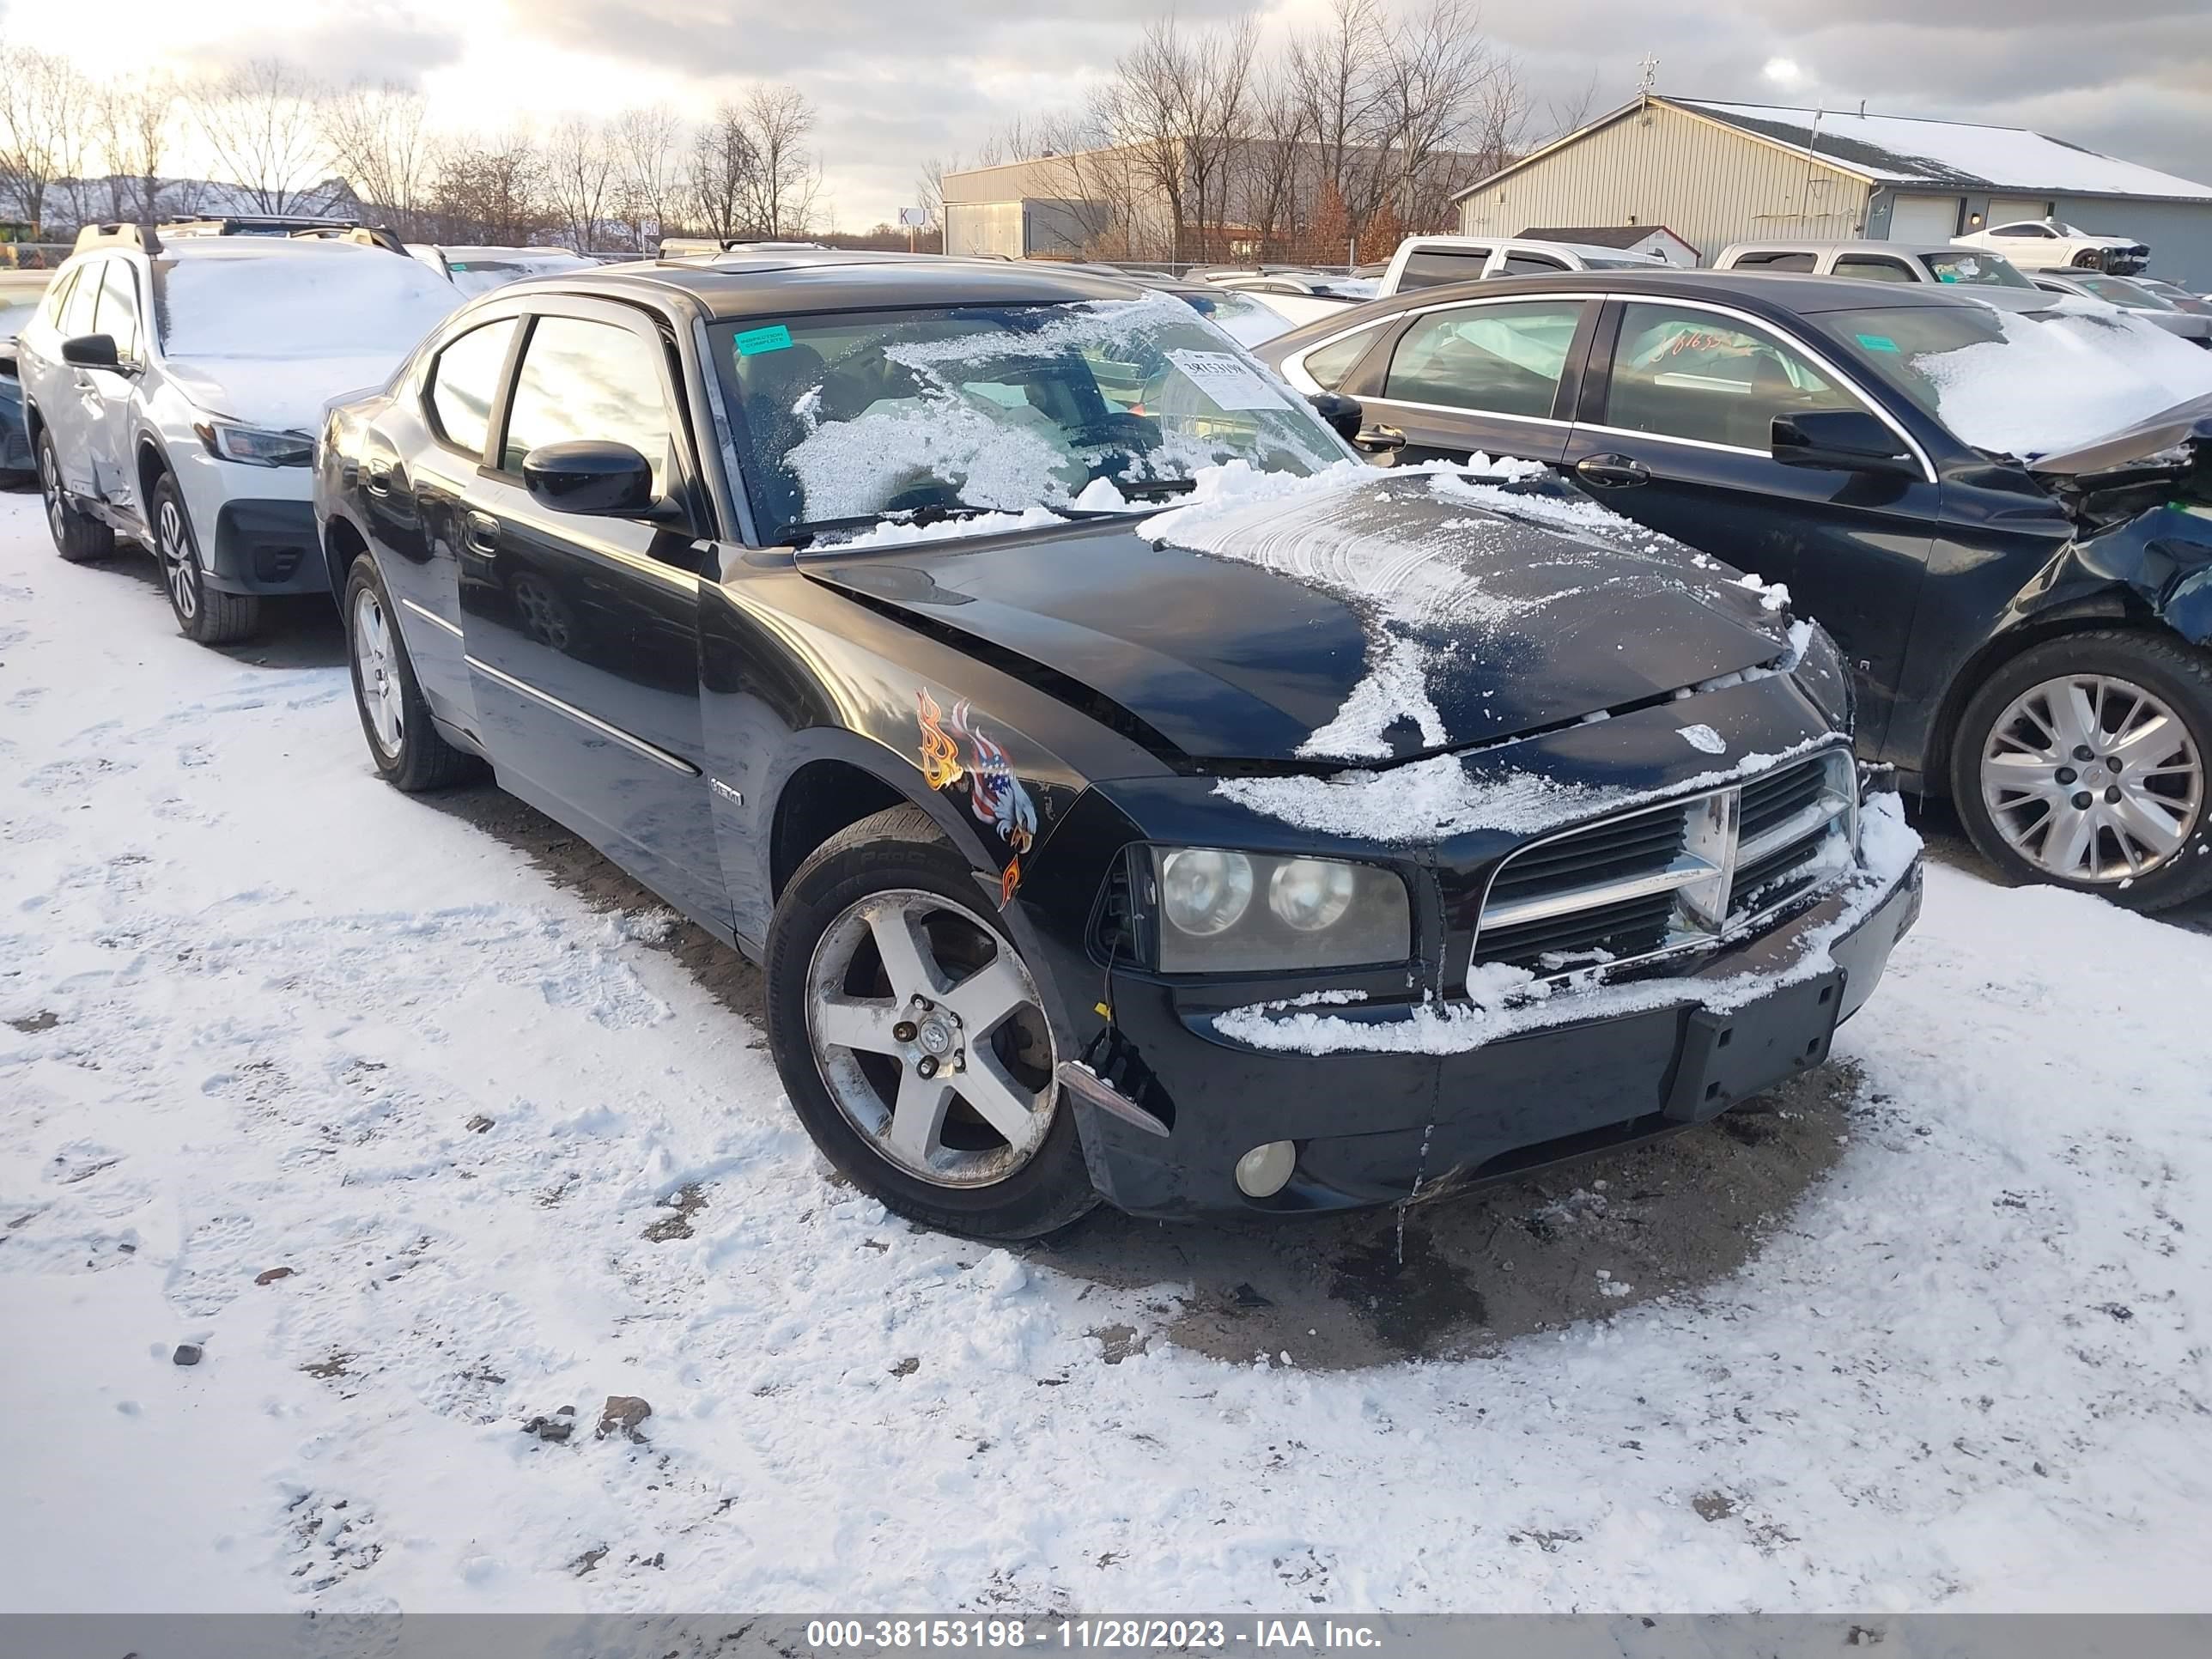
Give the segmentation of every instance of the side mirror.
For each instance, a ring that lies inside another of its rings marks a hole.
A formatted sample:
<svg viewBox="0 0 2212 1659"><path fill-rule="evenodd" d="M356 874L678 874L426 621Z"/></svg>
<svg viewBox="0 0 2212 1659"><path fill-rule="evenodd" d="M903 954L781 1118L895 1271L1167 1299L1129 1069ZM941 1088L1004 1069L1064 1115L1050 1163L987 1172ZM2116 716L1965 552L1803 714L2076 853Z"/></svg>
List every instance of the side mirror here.
<svg viewBox="0 0 2212 1659"><path fill-rule="evenodd" d="M1325 422L1335 430L1348 442L1355 440L1364 422L1364 410L1358 400L1334 392L1323 392L1310 395L1309 401Z"/></svg>
<svg viewBox="0 0 2212 1659"><path fill-rule="evenodd" d="M121 366L113 337L105 334L91 334L68 338L60 344L60 354L64 363L76 368L116 369Z"/></svg>
<svg viewBox="0 0 2212 1659"><path fill-rule="evenodd" d="M522 470L525 484L533 499L546 507L566 514L635 518L651 515L654 503L651 466L643 455L627 444L585 439L541 445L526 453Z"/></svg>
<svg viewBox="0 0 2212 1659"><path fill-rule="evenodd" d="M1808 411L1774 417L1771 424L1771 454L1778 463L1792 465L1870 473L1919 475L1920 466L1904 441L1883 422L1861 410Z"/></svg>

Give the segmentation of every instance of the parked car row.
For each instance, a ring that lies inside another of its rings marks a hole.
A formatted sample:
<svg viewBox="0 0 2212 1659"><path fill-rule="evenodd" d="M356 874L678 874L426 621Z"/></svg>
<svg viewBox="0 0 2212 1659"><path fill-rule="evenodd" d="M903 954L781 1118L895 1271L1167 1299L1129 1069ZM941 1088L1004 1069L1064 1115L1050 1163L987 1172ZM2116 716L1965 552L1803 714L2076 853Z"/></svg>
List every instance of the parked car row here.
<svg viewBox="0 0 2212 1659"><path fill-rule="evenodd" d="M828 1158L886 1204L937 1225L1008 1237L1058 1227L1103 1196L1139 1213L1283 1212L1389 1200L1705 1118L1821 1055L1917 909L1917 866L1883 780L1950 794L2001 867L2153 908L2212 890L2204 763L2212 748L2212 364L2108 306L2008 311L1975 297L2010 285L1594 267L1421 289L1334 313L1243 356L1207 319L1224 288L1021 264L757 248L532 276L460 305L425 266L344 239L88 242L21 337L31 420L57 547L81 559L130 534L157 550L185 631L291 551L283 578L339 595L363 731L375 769L404 791L492 773L768 971L769 1037L795 1109Z"/></svg>

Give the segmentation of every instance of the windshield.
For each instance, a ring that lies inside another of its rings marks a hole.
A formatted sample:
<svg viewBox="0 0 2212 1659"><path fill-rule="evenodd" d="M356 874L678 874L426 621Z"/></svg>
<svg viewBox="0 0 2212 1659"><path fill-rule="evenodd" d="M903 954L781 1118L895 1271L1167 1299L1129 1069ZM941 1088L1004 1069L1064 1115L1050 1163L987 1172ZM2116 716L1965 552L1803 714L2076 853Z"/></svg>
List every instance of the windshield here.
<svg viewBox="0 0 2212 1659"><path fill-rule="evenodd" d="M1070 517L1119 510L1187 492L1200 469L1239 459L1260 471L1307 475L1346 459L1348 451L1310 409L1178 299L1156 292L1136 301L946 308L722 324L714 330L716 362L733 402L740 468L764 541L868 527L887 515L938 517L1048 509Z"/></svg>
<svg viewBox="0 0 2212 1659"><path fill-rule="evenodd" d="M1981 306L1872 308L1819 314L1816 319L1850 356L1973 447L2022 458L2085 445L2186 402L2212 395L2212 353L2147 322L2087 307L2021 315Z"/></svg>
<svg viewBox="0 0 2212 1659"><path fill-rule="evenodd" d="M2033 289L2034 285L2003 257L1977 250L1962 249L1921 254L1919 259L1938 283Z"/></svg>
<svg viewBox="0 0 2212 1659"><path fill-rule="evenodd" d="M2075 277L2077 286L2087 293L2126 309L2153 311L2172 311L2178 309L2161 296L2124 279L2109 276L2084 275Z"/></svg>
<svg viewBox="0 0 2212 1659"><path fill-rule="evenodd" d="M157 313L163 349L168 356L289 359L373 357L397 362L461 301L453 286L415 258L337 242L266 243L252 250L165 259L157 263Z"/></svg>

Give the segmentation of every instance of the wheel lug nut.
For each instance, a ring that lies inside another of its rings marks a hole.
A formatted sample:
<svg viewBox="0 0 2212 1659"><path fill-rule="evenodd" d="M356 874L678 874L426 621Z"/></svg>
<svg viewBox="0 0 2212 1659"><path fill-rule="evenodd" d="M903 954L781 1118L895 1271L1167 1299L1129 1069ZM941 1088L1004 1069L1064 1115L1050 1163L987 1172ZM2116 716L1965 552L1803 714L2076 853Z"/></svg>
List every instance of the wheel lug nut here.
<svg viewBox="0 0 2212 1659"><path fill-rule="evenodd" d="M2071 797L2071 805L2077 809L2086 809L2091 805L2094 797L2087 792L2078 792Z"/></svg>
<svg viewBox="0 0 2212 1659"><path fill-rule="evenodd" d="M2057 769L2056 779L2061 785L2070 785L2076 781L2078 775L2073 767L2062 767Z"/></svg>
<svg viewBox="0 0 2212 1659"><path fill-rule="evenodd" d="M2105 800L2110 804L2118 804L2121 799L2121 792L2117 786L2110 786L2105 792Z"/></svg>
<svg viewBox="0 0 2212 1659"><path fill-rule="evenodd" d="M2116 775L2122 771L2122 761L2118 756L2106 757L2106 764L2110 771Z"/></svg>
<svg viewBox="0 0 2212 1659"><path fill-rule="evenodd" d="M916 1069L919 1074L926 1079L933 1078L939 1069L939 1062L933 1056L924 1055L916 1062Z"/></svg>
<svg viewBox="0 0 2212 1659"><path fill-rule="evenodd" d="M2074 754L2075 758L2078 761L2087 762L2094 758L2094 750L2085 745L2076 746Z"/></svg>
<svg viewBox="0 0 2212 1659"><path fill-rule="evenodd" d="M918 1028L913 1022L901 1021L895 1024L892 1034L896 1041L902 1042L909 1042L915 1040L918 1033Z"/></svg>

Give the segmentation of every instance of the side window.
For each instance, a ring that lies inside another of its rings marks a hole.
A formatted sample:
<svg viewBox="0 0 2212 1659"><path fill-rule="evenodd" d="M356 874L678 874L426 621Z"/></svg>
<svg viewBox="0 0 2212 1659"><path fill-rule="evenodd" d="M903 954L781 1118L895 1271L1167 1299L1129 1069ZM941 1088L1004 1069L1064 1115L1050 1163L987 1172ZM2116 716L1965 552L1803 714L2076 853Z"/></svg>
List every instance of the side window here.
<svg viewBox="0 0 2212 1659"><path fill-rule="evenodd" d="M139 334L139 314L133 273L127 259L112 258L106 262L90 331L112 337L119 362L137 362Z"/></svg>
<svg viewBox="0 0 2212 1659"><path fill-rule="evenodd" d="M481 459L489 436L492 401L517 322L512 318L487 324L459 337L441 351L429 368L428 400L433 427L446 442Z"/></svg>
<svg viewBox="0 0 2212 1659"><path fill-rule="evenodd" d="M40 313L45 320L59 331L60 320L74 289L85 267L79 268L64 273L53 282L44 299Z"/></svg>
<svg viewBox="0 0 2212 1659"><path fill-rule="evenodd" d="M1540 254L1522 252L1509 252L1503 262L1499 275L1509 276L1551 273L1564 270L1568 268L1563 261Z"/></svg>
<svg viewBox="0 0 2212 1659"><path fill-rule="evenodd" d="M502 451L503 470L518 473L529 450L542 444L573 440L602 440L624 443L639 451L652 465L656 495L666 489L672 425L662 388L659 347L625 328L607 323L556 316L538 318L527 339L508 417Z"/></svg>
<svg viewBox="0 0 2212 1659"><path fill-rule="evenodd" d="M1382 325L1375 325L1308 352L1303 364L1304 373L1323 389L1333 391L1339 387L1375 339Z"/></svg>
<svg viewBox="0 0 2212 1659"><path fill-rule="evenodd" d="M1410 253L1401 270L1397 289L1399 292L1481 277L1491 252L1487 248L1462 248L1419 250Z"/></svg>
<svg viewBox="0 0 2212 1659"><path fill-rule="evenodd" d="M1418 317L1400 338L1392 354L1383 396L1394 399L1524 416L1548 417L1583 309L1581 301L1534 301L1523 304L1468 306Z"/></svg>
<svg viewBox="0 0 2212 1659"><path fill-rule="evenodd" d="M81 268L73 287L62 303L57 324L63 338L76 337L92 332L93 315L104 271L109 262L104 258Z"/></svg>
<svg viewBox="0 0 2212 1659"><path fill-rule="evenodd" d="M1810 272L1815 269L1815 256L1809 252L1768 252L1747 254L1735 262L1736 268L1779 271Z"/></svg>
<svg viewBox="0 0 2212 1659"><path fill-rule="evenodd" d="M1911 271L1900 261L1885 257L1859 255L1839 257L1835 264L1835 275L1868 280L1908 283L1916 280Z"/></svg>
<svg viewBox="0 0 2212 1659"><path fill-rule="evenodd" d="M2047 227L2031 222L1993 228L1989 234L1993 236L2052 239L2055 234Z"/></svg>
<svg viewBox="0 0 2212 1659"><path fill-rule="evenodd" d="M1655 303L1626 305L1609 383L1605 424L1617 428L1764 452L1771 448L1771 421L1777 415L1863 407L1850 394L1833 386L1799 355L1767 335L1739 329L1709 313Z"/></svg>

